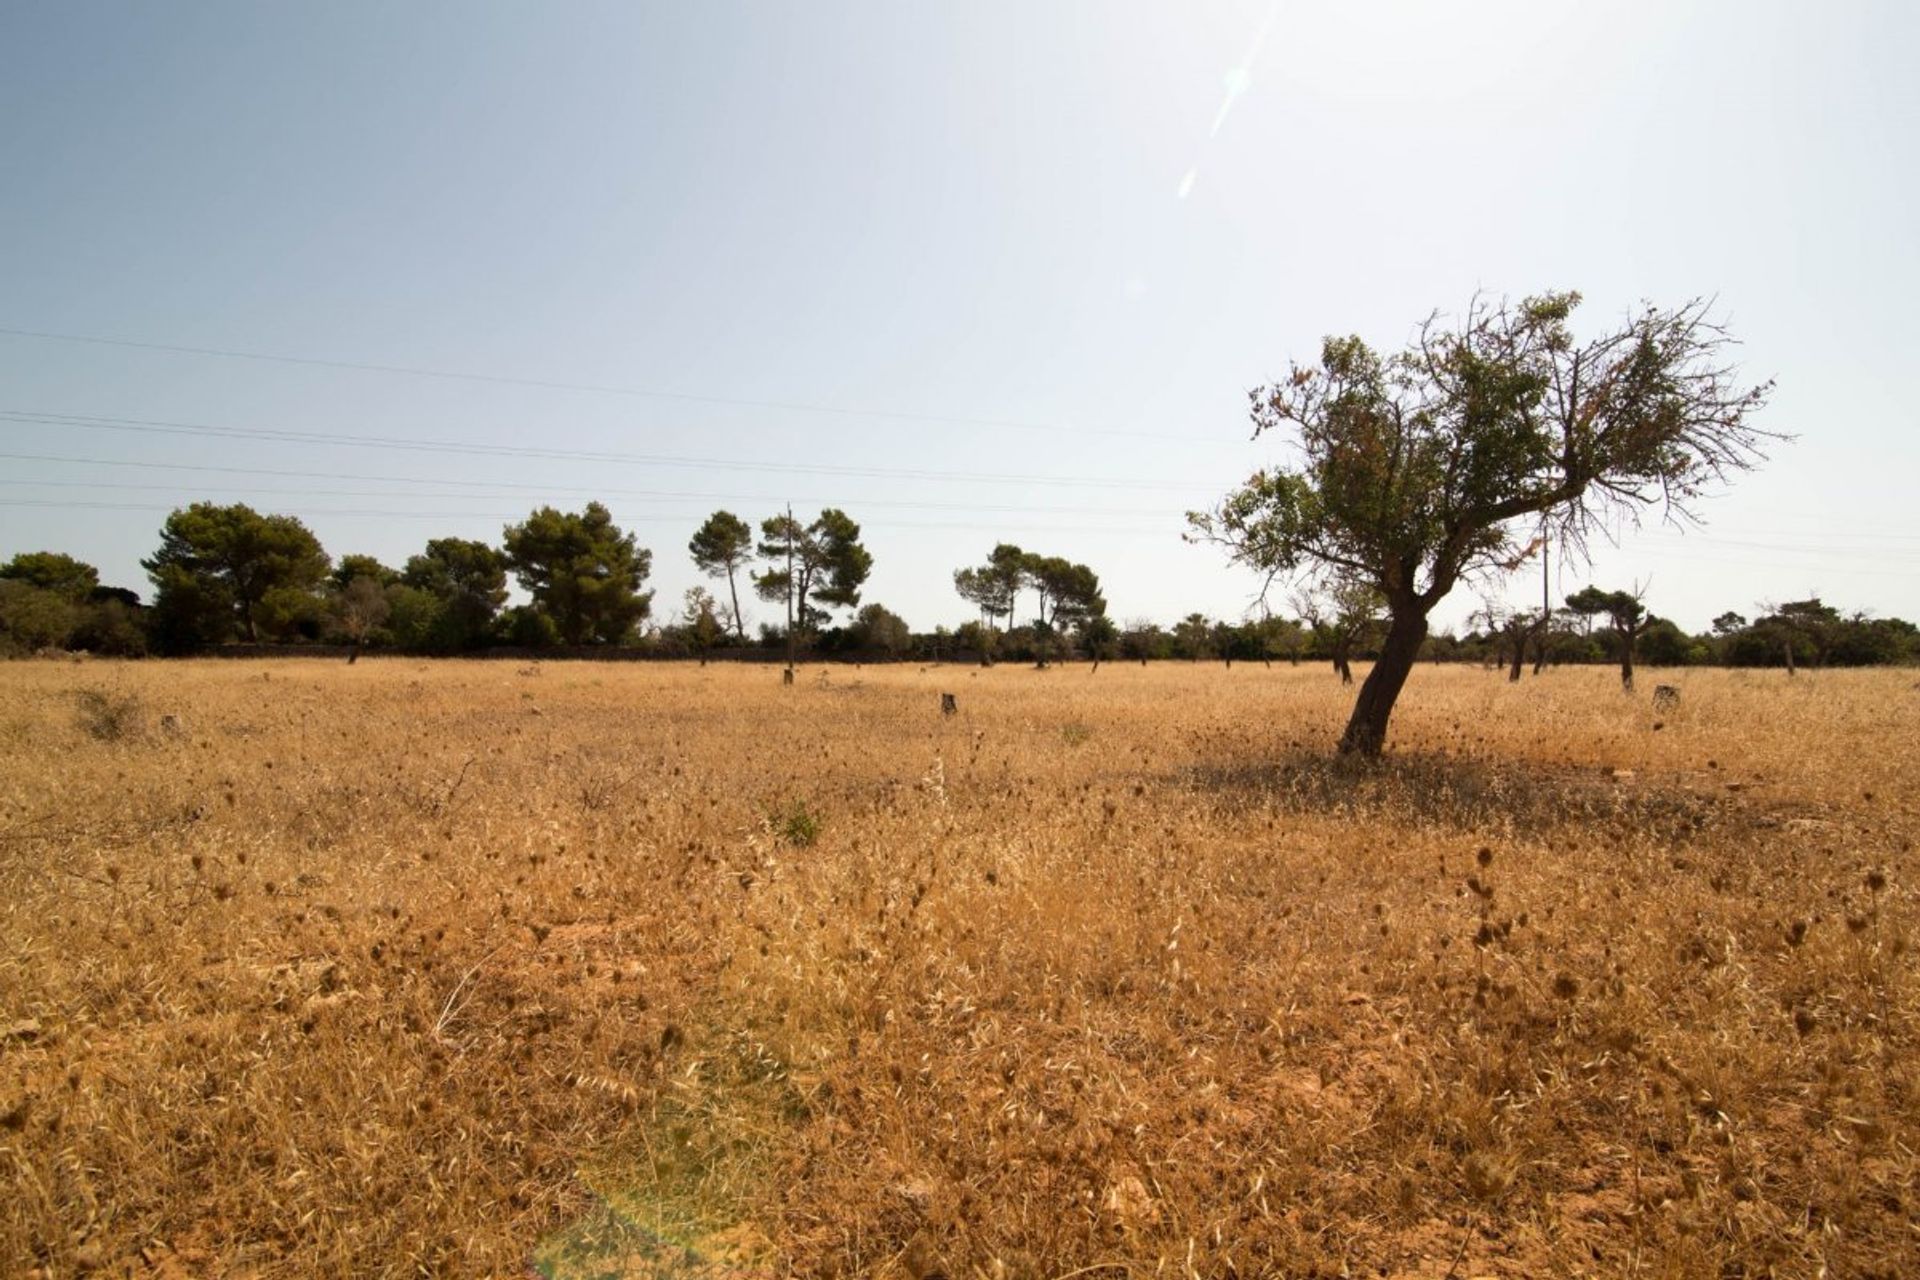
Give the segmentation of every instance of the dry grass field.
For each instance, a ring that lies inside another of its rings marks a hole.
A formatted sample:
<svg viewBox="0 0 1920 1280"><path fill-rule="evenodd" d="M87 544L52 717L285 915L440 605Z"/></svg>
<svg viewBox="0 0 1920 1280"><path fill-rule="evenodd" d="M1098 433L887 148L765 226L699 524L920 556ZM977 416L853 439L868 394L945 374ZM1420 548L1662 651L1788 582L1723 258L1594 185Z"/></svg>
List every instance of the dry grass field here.
<svg viewBox="0 0 1920 1280"><path fill-rule="evenodd" d="M1369 767L1329 758L1350 698L1321 667L808 668L785 690L774 668L386 660L0 665L0 1270L9 1276L770 1275L982 1276L1908 1276L1920 1274L1920 986L1915 975L1920 699L1915 673L1651 673L1635 699L1604 669L1561 670L1515 685L1480 669L1420 668L1401 703L1389 758ZM1653 710L1653 678L1683 686L1679 707Z"/></svg>

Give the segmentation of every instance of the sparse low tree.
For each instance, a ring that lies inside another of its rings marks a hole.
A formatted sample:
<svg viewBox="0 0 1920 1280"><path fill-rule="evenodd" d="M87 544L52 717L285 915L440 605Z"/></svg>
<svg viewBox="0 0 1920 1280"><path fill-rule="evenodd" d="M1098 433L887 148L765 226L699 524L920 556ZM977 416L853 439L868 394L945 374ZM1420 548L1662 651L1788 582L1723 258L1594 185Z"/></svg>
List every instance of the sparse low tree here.
<svg viewBox="0 0 1920 1280"><path fill-rule="evenodd" d="M1577 340L1569 323L1579 295L1557 292L1512 303L1476 298L1457 322L1431 316L1406 351L1383 357L1358 337L1326 339L1317 365L1302 365L1251 396L1255 435L1289 425L1297 430L1303 463L1261 472L1211 512L1190 514L1193 536L1225 545L1232 559L1268 575L1357 574L1382 592L1390 619L1380 656L1361 687L1340 750L1378 756L1385 742L1389 718L1427 634L1429 613L1466 577L1499 578L1536 530L1578 555L1591 529L1653 509L1686 521L1691 501L1727 477L1756 465L1769 435L1751 424L1771 385L1740 387L1725 357L1731 340L1699 301L1668 309L1647 306L1593 339Z"/></svg>
<svg viewBox="0 0 1920 1280"><path fill-rule="evenodd" d="M361 575L353 578L334 592L329 602L334 624L350 645L348 664L353 665L374 633L386 623L391 613L391 607L385 588L378 578L370 575Z"/></svg>

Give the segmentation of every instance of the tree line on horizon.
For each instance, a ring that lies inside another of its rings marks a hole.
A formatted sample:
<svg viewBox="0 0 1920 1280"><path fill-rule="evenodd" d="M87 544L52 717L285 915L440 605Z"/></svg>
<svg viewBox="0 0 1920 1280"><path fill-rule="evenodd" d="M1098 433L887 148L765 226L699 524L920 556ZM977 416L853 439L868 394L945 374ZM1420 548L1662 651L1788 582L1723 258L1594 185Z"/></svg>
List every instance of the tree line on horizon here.
<svg viewBox="0 0 1920 1280"><path fill-rule="evenodd" d="M357 553L333 559L298 518L202 501L171 513L153 555L142 561L152 583L151 604L128 589L101 585L97 569L59 551L23 552L0 565L0 655L71 649L111 656L194 654L233 644L332 645L423 654L622 651L669 658L779 650L792 629L797 649L819 656L1037 663L1065 660L1324 662L1349 682L1352 662L1378 658L1389 620L1378 593L1353 579L1292 593L1292 614L1225 621L1194 612L1166 627L1146 619L1115 623L1093 568L1002 541L980 563L953 571L955 593L979 615L957 627L916 632L895 612L861 598L873 561L851 516L831 507L806 524L784 511L753 525L728 511L715 511L687 544L690 559L724 594L693 586L673 616L656 620L649 579L654 558L595 501L576 513L543 506L503 530L501 544L437 537L397 568ZM1698 636L1648 611L1637 593L1587 587L1556 608L1531 611L1487 606L1463 633L1426 636L1421 659L1502 664L1516 680L1524 664L1621 663L1628 684L1635 658L1651 666L1857 666L1920 661L1920 633L1910 621L1843 612L1816 599L1762 606L1753 620L1729 610ZM750 631L741 602L742 588L783 615ZM509 606L509 577L527 593L527 603Z"/></svg>

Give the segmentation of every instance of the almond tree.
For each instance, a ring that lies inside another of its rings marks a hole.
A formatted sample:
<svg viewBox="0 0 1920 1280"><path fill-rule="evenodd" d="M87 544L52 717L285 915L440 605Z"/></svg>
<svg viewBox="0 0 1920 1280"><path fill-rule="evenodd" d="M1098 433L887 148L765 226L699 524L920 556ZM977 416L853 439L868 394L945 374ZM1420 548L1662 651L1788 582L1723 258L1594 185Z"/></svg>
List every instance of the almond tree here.
<svg viewBox="0 0 1920 1280"><path fill-rule="evenodd" d="M1569 322L1580 295L1553 292L1513 303L1477 297L1457 321L1431 315L1405 351L1383 356L1357 337L1326 338L1317 365L1294 365L1286 378L1250 393L1255 435L1289 426L1297 434L1298 462L1259 472L1211 512L1189 514L1193 537L1225 545L1232 559L1267 574L1321 579L1344 572L1370 581L1385 599L1389 622L1380 657L1363 683L1339 746L1342 752L1376 756L1384 746L1390 715L1426 637L1430 612L1465 578L1495 578L1508 571L1535 531L1579 554L1592 530L1656 510L1675 521L1692 521L1692 500L1762 460L1764 443L1778 437L1751 425L1772 385L1740 386L1726 357L1732 340L1698 299L1669 310L1647 305L1596 337L1578 340Z"/></svg>

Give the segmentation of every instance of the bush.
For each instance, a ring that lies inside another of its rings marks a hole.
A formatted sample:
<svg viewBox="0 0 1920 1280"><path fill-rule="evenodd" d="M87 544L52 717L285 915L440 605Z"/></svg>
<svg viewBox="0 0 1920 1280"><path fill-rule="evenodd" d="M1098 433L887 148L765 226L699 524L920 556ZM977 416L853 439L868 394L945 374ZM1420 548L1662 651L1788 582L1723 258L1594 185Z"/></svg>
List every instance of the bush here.
<svg viewBox="0 0 1920 1280"><path fill-rule="evenodd" d="M79 705L78 720L81 728L94 738L104 741L119 741L134 736L140 731L143 714L142 704L138 698L128 695L110 694L96 688L78 691L76 698Z"/></svg>
<svg viewBox="0 0 1920 1280"><path fill-rule="evenodd" d="M72 602L60 594L14 579L0 579L0 645L10 652L29 653L44 649L66 648L80 619L80 611Z"/></svg>
<svg viewBox="0 0 1920 1280"><path fill-rule="evenodd" d="M551 617L543 611L531 606L520 606L510 611L506 617L505 633L509 643L516 647L530 649L544 649L556 646L560 639L559 629Z"/></svg>

